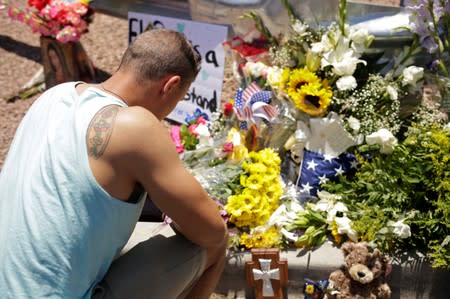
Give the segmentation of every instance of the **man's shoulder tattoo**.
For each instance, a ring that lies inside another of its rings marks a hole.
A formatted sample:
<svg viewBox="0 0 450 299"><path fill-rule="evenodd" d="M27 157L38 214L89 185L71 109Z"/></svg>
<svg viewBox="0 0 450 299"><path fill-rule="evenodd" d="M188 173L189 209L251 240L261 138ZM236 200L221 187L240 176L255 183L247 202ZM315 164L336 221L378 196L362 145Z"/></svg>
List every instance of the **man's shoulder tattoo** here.
<svg viewBox="0 0 450 299"><path fill-rule="evenodd" d="M93 158L97 159L101 157L105 151L110 139L119 107L115 105L111 105L103 108L95 115L90 124L88 128L87 135L87 139L88 155Z"/></svg>

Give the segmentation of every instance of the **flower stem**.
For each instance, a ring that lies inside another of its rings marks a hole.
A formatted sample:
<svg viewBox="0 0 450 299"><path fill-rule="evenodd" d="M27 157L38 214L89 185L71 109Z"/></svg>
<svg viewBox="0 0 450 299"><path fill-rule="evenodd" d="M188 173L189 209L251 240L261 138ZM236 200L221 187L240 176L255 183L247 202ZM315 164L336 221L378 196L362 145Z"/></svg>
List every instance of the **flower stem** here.
<svg viewBox="0 0 450 299"><path fill-rule="evenodd" d="M342 34L343 35L345 36L346 35L345 30L346 21L347 17L347 1L345 0L340 0L339 3L339 27Z"/></svg>

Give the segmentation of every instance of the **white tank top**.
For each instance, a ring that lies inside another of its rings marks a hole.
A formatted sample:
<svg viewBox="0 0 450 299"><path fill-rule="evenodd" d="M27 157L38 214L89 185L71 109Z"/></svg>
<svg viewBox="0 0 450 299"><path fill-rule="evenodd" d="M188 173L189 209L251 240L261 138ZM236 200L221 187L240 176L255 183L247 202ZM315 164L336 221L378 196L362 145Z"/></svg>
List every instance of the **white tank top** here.
<svg viewBox="0 0 450 299"><path fill-rule="evenodd" d="M95 114L104 107L112 104L126 107L125 102L91 86L79 96L75 89L76 82L62 84L48 90L32 105L18 128L3 168L0 173L0 298L90 298L92 289L104 276L113 260L118 254L129 238L140 215L146 194L135 204L122 201L111 196L96 182L89 165L86 142L86 136L88 125Z"/></svg>

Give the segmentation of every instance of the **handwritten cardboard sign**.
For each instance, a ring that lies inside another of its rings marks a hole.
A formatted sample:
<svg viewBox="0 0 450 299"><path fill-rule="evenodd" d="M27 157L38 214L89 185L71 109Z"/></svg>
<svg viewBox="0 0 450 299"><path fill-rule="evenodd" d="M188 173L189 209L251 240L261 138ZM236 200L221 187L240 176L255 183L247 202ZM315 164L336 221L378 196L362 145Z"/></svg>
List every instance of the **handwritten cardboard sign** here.
<svg viewBox="0 0 450 299"><path fill-rule="evenodd" d="M228 28L225 26L167 17L136 12L128 12L129 34L129 43L150 25L156 28L166 28L178 31L184 33L194 46L194 48L202 55L202 61L201 70L196 79L191 86L183 101L180 102L168 117L169 119L184 124L186 116L192 115L197 108L211 116L212 112L220 111L220 101L222 89L225 55L222 43L227 38Z"/></svg>

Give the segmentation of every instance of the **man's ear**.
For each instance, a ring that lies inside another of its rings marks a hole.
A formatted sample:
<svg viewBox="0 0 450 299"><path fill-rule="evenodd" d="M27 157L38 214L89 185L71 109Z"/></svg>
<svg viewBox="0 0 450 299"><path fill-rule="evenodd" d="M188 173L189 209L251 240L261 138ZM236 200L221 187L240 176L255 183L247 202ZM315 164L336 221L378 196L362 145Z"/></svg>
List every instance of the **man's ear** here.
<svg viewBox="0 0 450 299"><path fill-rule="evenodd" d="M171 75L171 76L167 78L163 86L163 93L166 94L175 89L179 86L181 81L181 77L178 75Z"/></svg>

